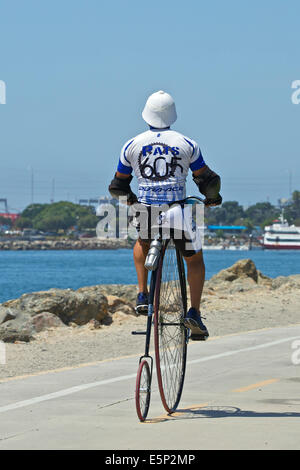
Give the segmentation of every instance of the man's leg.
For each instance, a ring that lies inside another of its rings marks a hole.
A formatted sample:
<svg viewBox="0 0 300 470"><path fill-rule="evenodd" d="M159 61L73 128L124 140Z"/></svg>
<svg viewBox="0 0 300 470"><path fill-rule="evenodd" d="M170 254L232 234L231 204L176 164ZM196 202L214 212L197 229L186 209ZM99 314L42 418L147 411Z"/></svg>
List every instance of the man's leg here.
<svg viewBox="0 0 300 470"><path fill-rule="evenodd" d="M133 253L134 257L134 261L136 269L138 282L138 288L139 292L137 296L136 305L136 313L138 314L147 315L148 311L148 286L147 288L148 272L144 266L146 258L149 248L150 244L138 238L134 247Z"/></svg>
<svg viewBox="0 0 300 470"><path fill-rule="evenodd" d="M148 291L147 285L148 273L147 269L144 266L147 254L150 246L150 242L142 241L140 238L136 241L133 252L135 266L137 274L139 292L147 293Z"/></svg>
<svg viewBox="0 0 300 470"><path fill-rule="evenodd" d="M203 288L205 279L205 266L203 258L202 250L190 257L184 257L187 264L187 278L190 289L191 307L199 311L200 309L200 305Z"/></svg>
<svg viewBox="0 0 300 470"><path fill-rule="evenodd" d="M202 250L190 257L184 257L187 264L187 276L190 290L191 306L184 321L186 326L191 329L191 339L204 339L209 335L206 327L201 320L200 310L200 306L205 277L205 266L203 258Z"/></svg>

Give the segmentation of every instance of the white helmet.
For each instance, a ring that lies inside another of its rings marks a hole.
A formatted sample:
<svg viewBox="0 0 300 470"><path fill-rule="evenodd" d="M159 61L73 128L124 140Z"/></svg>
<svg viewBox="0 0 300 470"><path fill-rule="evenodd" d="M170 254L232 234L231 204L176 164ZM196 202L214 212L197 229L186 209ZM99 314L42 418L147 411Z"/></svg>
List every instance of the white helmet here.
<svg viewBox="0 0 300 470"><path fill-rule="evenodd" d="M172 97L167 93L163 91L159 91L150 95L147 101L144 109L142 113L142 116L146 123L153 127L158 128L164 128L168 127L176 121L177 117L175 103Z"/></svg>

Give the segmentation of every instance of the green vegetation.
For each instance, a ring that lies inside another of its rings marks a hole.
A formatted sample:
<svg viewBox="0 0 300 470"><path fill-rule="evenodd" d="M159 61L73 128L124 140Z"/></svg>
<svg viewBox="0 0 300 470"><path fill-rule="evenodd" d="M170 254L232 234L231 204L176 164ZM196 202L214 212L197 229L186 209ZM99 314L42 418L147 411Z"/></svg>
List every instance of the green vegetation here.
<svg viewBox="0 0 300 470"><path fill-rule="evenodd" d="M226 201L220 207L210 208L206 210L205 220L208 225L245 225L250 232L255 226L263 227L270 224L281 215L281 208L273 206L270 202L260 202L248 207L246 210L236 201ZM300 191L294 191L291 199L284 208L284 216L290 224L294 224L300 226Z"/></svg>
<svg viewBox="0 0 300 470"><path fill-rule="evenodd" d="M292 202L286 208L284 212L285 216L288 221L293 223L298 226L300 226L300 191L294 191L292 197Z"/></svg>
<svg viewBox="0 0 300 470"><path fill-rule="evenodd" d="M46 232L52 232L65 231L75 227L80 230L91 229L95 229L99 220L97 216L95 215L92 207L83 206L69 202L62 201L57 203L47 204L31 204L24 210L16 222L16 226L21 229L30 228Z"/></svg>

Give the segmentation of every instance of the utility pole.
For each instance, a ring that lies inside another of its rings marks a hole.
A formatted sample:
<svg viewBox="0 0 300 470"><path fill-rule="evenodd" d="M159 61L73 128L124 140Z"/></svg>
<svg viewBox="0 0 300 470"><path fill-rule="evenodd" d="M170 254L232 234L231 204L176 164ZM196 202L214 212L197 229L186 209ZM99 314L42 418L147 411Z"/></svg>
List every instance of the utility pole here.
<svg viewBox="0 0 300 470"><path fill-rule="evenodd" d="M293 196L292 195L292 172L293 171L289 170L289 197Z"/></svg>
<svg viewBox="0 0 300 470"><path fill-rule="evenodd" d="M4 204L5 209L5 213L9 213L7 199L5 198L1 198L0 201L1 202Z"/></svg>
<svg viewBox="0 0 300 470"><path fill-rule="evenodd" d="M51 201L49 202L54 203L55 195L55 180L53 177L52 182L52 186L51 197Z"/></svg>
<svg viewBox="0 0 300 470"><path fill-rule="evenodd" d="M34 202L34 175L32 166L30 166L31 176L31 204L35 203Z"/></svg>

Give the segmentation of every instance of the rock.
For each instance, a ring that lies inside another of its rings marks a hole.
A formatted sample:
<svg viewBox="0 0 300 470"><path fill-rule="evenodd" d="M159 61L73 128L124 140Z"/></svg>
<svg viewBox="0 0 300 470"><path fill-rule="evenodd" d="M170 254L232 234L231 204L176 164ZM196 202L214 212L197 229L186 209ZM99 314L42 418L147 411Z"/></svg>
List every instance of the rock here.
<svg viewBox="0 0 300 470"><path fill-rule="evenodd" d="M274 279L272 279L271 285L272 289L299 289L300 287L300 275L292 275L287 277L281 276L280 276Z"/></svg>
<svg viewBox="0 0 300 470"><path fill-rule="evenodd" d="M0 250L12 250L16 251L25 250L79 250L85 249L92 250L115 249L130 248L133 246L133 242L125 239L101 239L95 238L76 240L65 239L61 236L59 239L53 240L9 240L0 242Z"/></svg>
<svg viewBox="0 0 300 470"><path fill-rule="evenodd" d="M0 305L0 340L6 342L25 341L29 341L34 338L34 334L49 328L58 327L71 324L83 325L92 320L100 324L108 314L108 304L106 296L102 292L101 286L97 286L93 288L87 287L74 291L70 289L54 289L22 295L19 299L8 301Z"/></svg>
<svg viewBox="0 0 300 470"><path fill-rule="evenodd" d="M130 314L134 315L136 314L135 309L132 303L129 302L122 298L112 295L107 295L108 305L108 309L110 313L114 314L115 312L120 311L126 314Z"/></svg>
<svg viewBox="0 0 300 470"><path fill-rule="evenodd" d="M114 284L112 285L102 285L101 287L104 294L104 295L109 296L114 296L124 300L129 303L133 305L135 305L137 294L137 286L135 285L122 285Z"/></svg>
<svg viewBox="0 0 300 470"><path fill-rule="evenodd" d="M254 262L250 259L244 259L238 261L232 266L226 269L222 270L211 278L209 282L212 284L216 283L225 282L232 282L238 279L245 279L250 278L257 284L260 274L256 268Z"/></svg>
<svg viewBox="0 0 300 470"><path fill-rule="evenodd" d="M235 293L247 291L257 287L257 283L251 278L247 278L243 278L241 279L239 278L233 281L230 285L226 290L230 293L233 294Z"/></svg>
<svg viewBox="0 0 300 470"><path fill-rule="evenodd" d="M32 318L29 314L22 312L18 312L15 318L7 321L0 326L0 340L4 342L13 342L19 341L28 342L34 338L35 331L32 322Z"/></svg>
<svg viewBox="0 0 300 470"><path fill-rule="evenodd" d="M66 325L60 320L58 316L49 312L42 312L32 317L32 322L35 332L39 333L39 332L55 327L55 328L60 327L66 327Z"/></svg>
<svg viewBox="0 0 300 470"><path fill-rule="evenodd" d="M92 319L102 321L108 312L107 309L108 304L106 298L102 293L100 288L88 288L82 288L76 291L69 289L51 289L48 291L37 292L23 295L18 299L6 302L1 306L12 308L26 313L32 316L45 312L51 313L59 317L62 322L66 324L73 322L79 325L85 324Z"/></svg>
<svg viewBox="0 0 300 470"><path fill-rule="evenodd" d="M9 320L12 320L16 318L17 312L14 312L13 309L0 307L0 325L4 323Z"/></svg>
<svg viewBox="0 0 300 470"><path fill-rule="evenodd" d="M87 323L87 325L88 329L92 330L96 329L100 329L101 327L101 326L100 322L94 319L93 319L91 320Z"/></svg>
<svg viewBox="0 0 300 470"><path fill-rule="evenodd" d="M33 316L30 313L22 311L15 311L14 316L0 325L0 340L7 342L28 342L34 339L35 334L50 328L57 327L65 327L64 323L54 314L47 312L43 312Z"/></svg>
<svg viewBox="0 0 300 470"><path fill-rule="evenodd" d="M272 289L277 289L286 284L289 282L289 278L287 277L280 276L272 280L272 285L271 283Z"/></svg>

